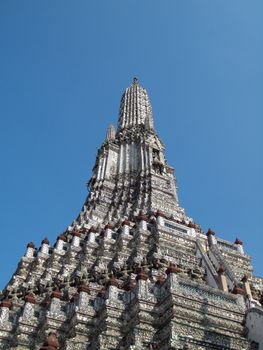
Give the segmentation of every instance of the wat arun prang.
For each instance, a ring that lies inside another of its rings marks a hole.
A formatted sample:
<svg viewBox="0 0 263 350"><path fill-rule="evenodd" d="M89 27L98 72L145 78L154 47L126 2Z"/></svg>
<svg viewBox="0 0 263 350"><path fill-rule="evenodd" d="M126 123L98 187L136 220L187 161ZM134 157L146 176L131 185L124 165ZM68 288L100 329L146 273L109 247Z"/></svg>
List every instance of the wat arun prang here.
<svg viewBox="0 0 263 350"><path fill-rule="evenodd" d="M263 349L262 339L263 327L262 297L263 279L254 276L250 258L244 251L242 242L238 238L233 242L220 239L211 228L206 233L179 205L174 170L165 160L164 147L154 128L152 108L146 91L135 78L132 85L126 89L121 99L117 131L111 124L105 140L98 151L92 177L89 182L89 194L78 217L57 239L53 246L46 237L38 248L31 241L13 276L1 295L0 314L0 349L33 350L86 350L107 349L111 350L176 349L222 349L242 350Z"/></svg>

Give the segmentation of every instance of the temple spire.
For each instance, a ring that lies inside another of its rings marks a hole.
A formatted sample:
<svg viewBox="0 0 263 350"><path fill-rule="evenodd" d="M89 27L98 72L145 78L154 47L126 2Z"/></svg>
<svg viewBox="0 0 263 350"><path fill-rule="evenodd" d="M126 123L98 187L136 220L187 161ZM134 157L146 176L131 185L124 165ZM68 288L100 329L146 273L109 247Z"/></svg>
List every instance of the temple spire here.
<svg viewBox="0 0 263 350"><path fill-rule="evenodd" d="M135 77L130 87L127 88L122 96L120 105L119 116L118 128L119 130L139 125L145 125L149 129L153 129L153 120L152 109L150 101L146 90L139 84L139 80Z"/></svg>

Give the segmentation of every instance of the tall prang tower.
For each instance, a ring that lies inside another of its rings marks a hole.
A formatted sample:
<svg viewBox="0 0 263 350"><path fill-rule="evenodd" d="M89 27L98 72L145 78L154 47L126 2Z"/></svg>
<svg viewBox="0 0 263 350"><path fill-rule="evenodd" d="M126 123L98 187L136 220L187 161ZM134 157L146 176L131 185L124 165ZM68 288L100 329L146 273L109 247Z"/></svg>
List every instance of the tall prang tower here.
<svg viewBox="0 0 263 350"><path fill-rule="evenodd" d="M179 205L174 170L165 160L164 147L155 130L152 109L147 92L135 78L131 86L126 89L121 99L117 131L112 124L108 129L105 140L98 151L92 176L88 184L89 194L78 217L57 239L53 247L45 237L38 249L30 242L11 279L0 296L0 349L25 350L141 350L149 349L168 350L208 350L212 349L235 350L263 350L262 332L263 326L262 295L263 279L254 276L250 257L245 254L242 242L237 238L234 243L218 238L210 228L206 234L184 211Z"/></svg>

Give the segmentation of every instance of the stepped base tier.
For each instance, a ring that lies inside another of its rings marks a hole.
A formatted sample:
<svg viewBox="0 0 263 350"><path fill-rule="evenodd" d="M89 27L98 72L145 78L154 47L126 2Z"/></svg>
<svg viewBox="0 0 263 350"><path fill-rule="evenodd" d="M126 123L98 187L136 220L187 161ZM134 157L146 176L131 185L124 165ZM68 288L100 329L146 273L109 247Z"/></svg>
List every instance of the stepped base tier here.
<svg viewBox="0 0 263 350"><path fill-rule="evenodd" d="M233 243L220 239L211 229L206 233L179 207L174 169L165 160L164 147L154 128L152 110L146 90L135 80L122 96L117 130L111 125L108 130L105 140L98 152L92 176L89 182L89 194L77 219L60 235L53 247L45 237L38 250L31 241L12 278L1 294L0 315L0 349L23 350L86 350L107 349L111 350L176 349L206 350L210 349L239 350L263 349L261 332L254 331L263 324L262 299L263 278L254 277L250 257L245 254L242 242L238 239Z"/></svg>

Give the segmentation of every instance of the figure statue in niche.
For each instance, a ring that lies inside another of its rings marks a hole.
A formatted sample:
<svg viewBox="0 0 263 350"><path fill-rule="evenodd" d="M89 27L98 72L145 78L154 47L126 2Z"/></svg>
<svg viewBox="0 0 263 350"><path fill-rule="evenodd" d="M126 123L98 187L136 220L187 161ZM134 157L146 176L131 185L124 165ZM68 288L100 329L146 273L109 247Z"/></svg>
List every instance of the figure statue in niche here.
<svg viewBox="0 0 263 350"><path fill-rule="evenodd" d="M160 154L159 150L155 149L153 149L153 168L155 172L156 173L162 175L163 173L164 168L163 164L160 159Z"/></svg>

